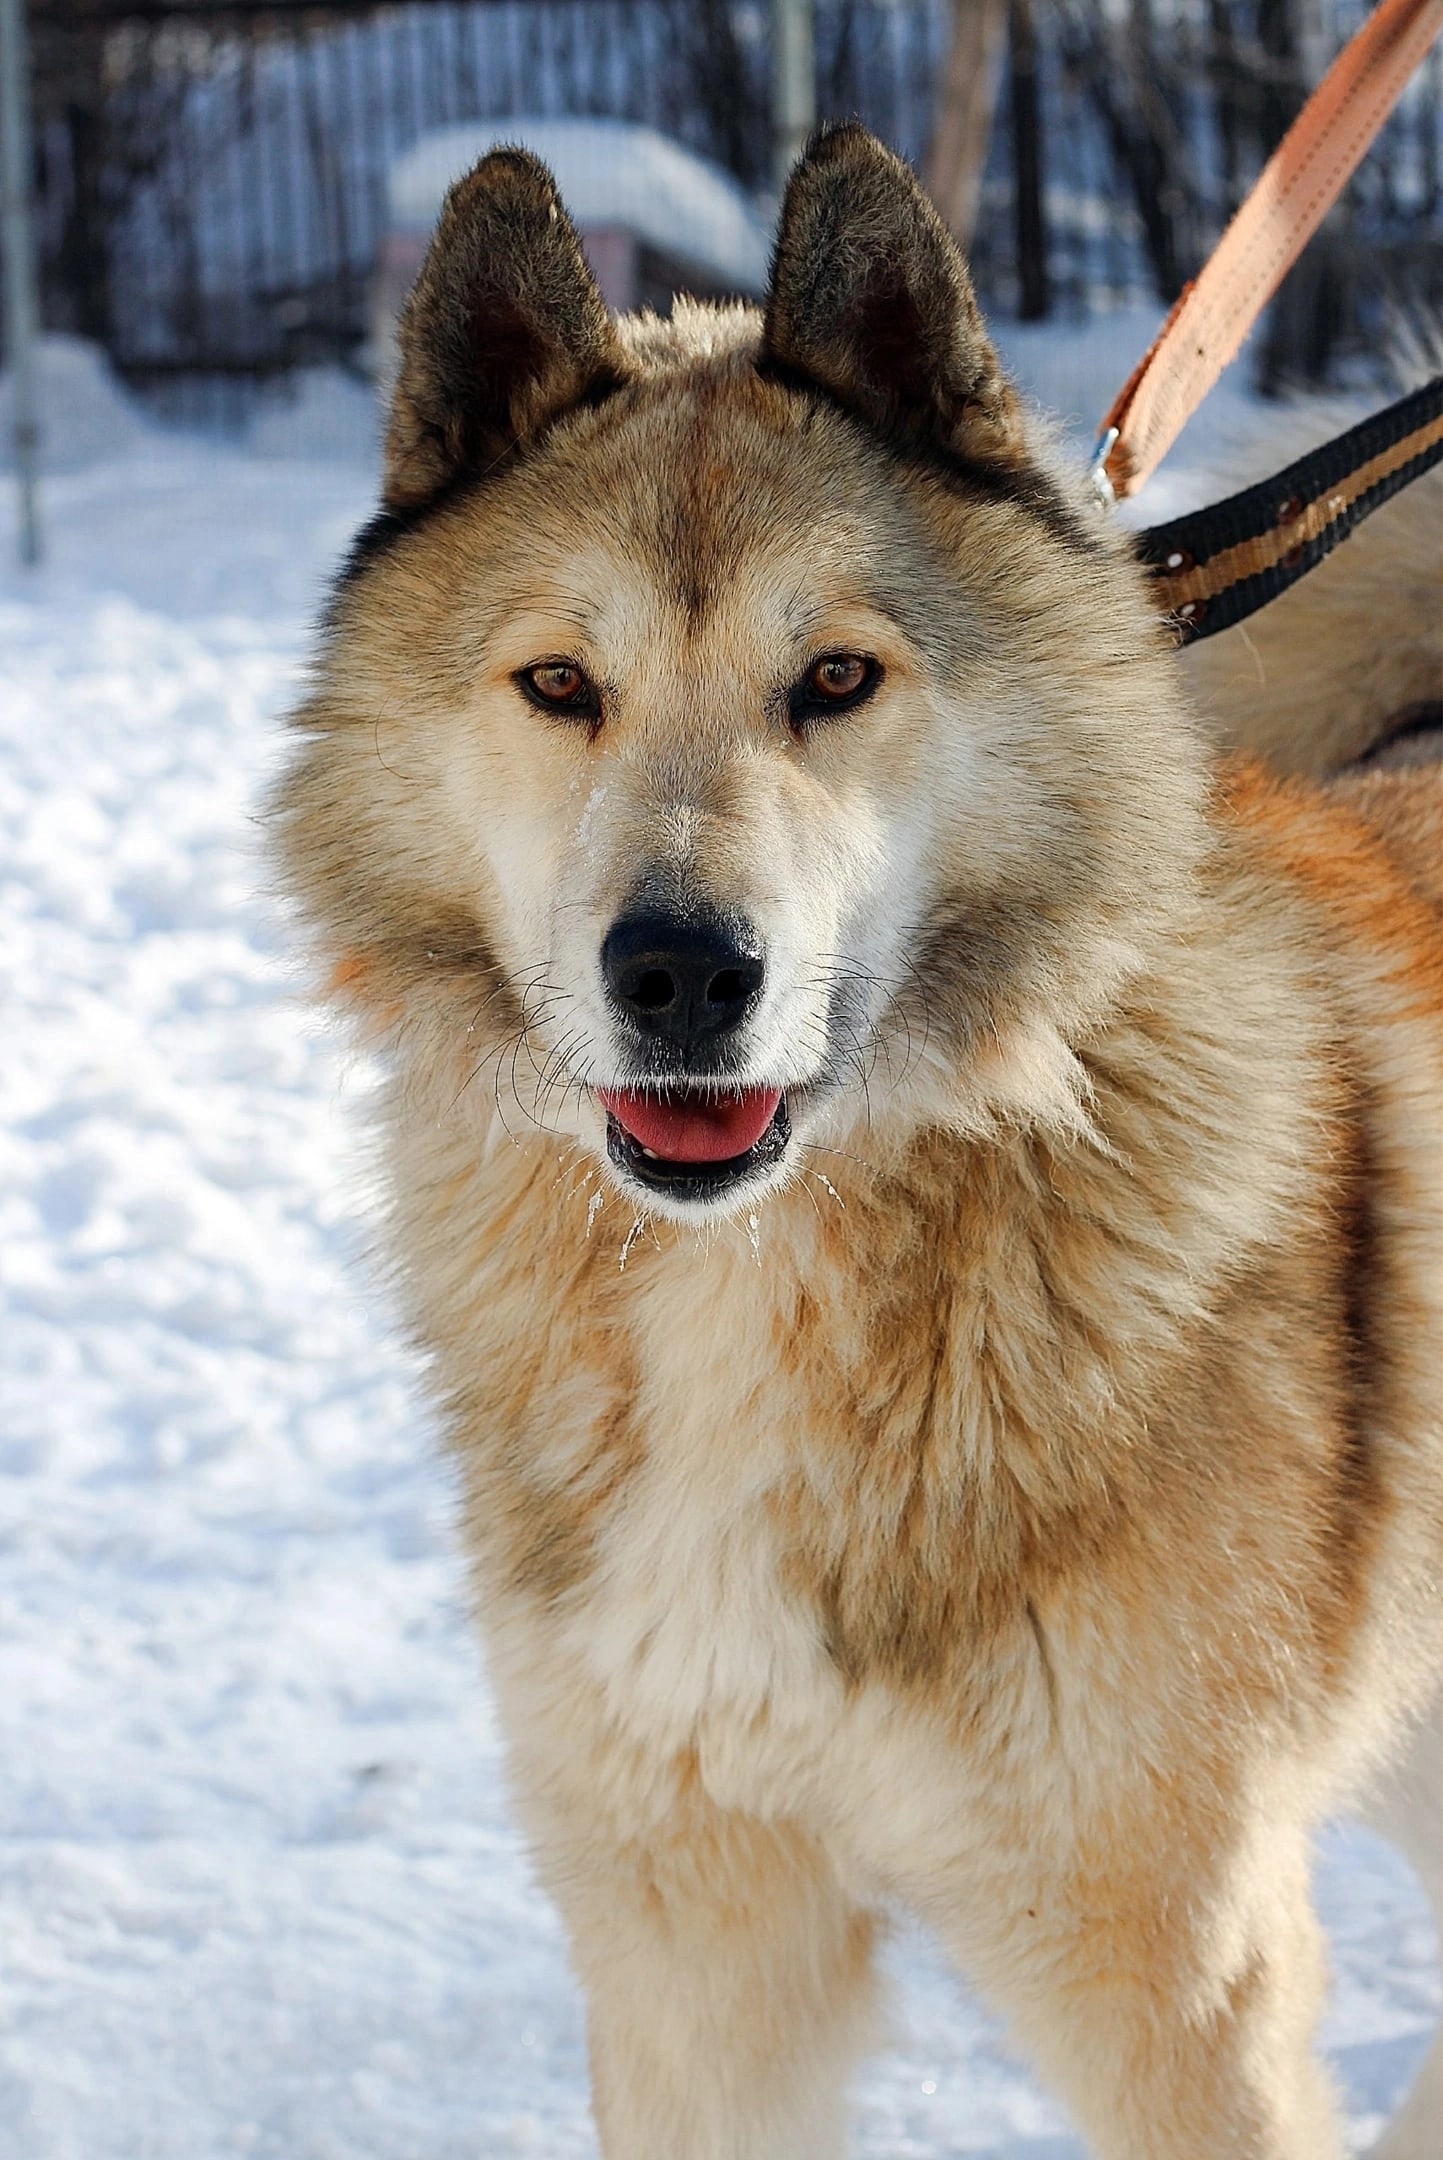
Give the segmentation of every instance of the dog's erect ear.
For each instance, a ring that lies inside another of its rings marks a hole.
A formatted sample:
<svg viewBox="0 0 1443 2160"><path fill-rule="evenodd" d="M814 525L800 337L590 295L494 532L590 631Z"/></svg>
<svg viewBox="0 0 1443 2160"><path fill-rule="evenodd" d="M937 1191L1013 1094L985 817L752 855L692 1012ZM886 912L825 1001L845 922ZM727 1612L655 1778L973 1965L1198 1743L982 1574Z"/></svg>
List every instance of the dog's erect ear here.
<svg viewBox="0 0 1443 2160"><path fill-rule="evenodd" d="M1011 464L1023 455L1017 399L986 336L967 269L949 233L909 167L858 124L820 130L792 174L783 204L765 323L764 350L775 364L814 382L888 436L936 443L962 456Z"/></svg>
<svg viewBox="0 0 1443 2160"><path fill-rule="evenodd" d="M400 321L400 360L387 437L384 496L388 510L413 512L458 479L487 470L569 408L605 395L621 381L625 364L616 331L547 167L525 150L503 148L488 155L449 192L430 248Z"/></svg>

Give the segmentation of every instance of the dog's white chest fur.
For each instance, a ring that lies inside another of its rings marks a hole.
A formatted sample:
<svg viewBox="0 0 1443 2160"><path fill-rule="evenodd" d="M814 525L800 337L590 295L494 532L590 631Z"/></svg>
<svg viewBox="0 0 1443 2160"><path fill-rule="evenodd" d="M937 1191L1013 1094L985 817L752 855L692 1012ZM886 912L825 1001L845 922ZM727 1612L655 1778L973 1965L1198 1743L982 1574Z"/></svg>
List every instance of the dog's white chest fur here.
<svg viewBox="0 0 1443 2160"><path fill-rule="evenodd" d="M600 1525L588 1575L564 1623L565 1651L601 1692L609 1717L647 1749L695 1748L707 1789L720 1804L768 1812L778 1805L777 1777L789 1761L788 1790L835 1730L844 1708L844 1685L824 1646L816 1613L787 1585L784 1546L771 1503L796 1461L798 1406L776 1362L765 1299L752 1260L714 1254L680 1301L658 1295L646 1311L639 1413L648 1437L647 1454Z"/></svg>
<svg viewBox="0 0 1443 2160"><path fill-rule="evenodd" d="M600 1531L589 1580L566 1627L570 1652L602 1692L609 1716L643 1746L668 1750L695 1747L707 1787L719 1803L757 1811L776 1804L777 1751L812 1758L843 1710L843 1685L820 1640L816 1619L785 1586L780 1540L768 1513L768 1497L782 1469L782 1440L748 1427L744 1412L730 1430L718 1431L713 1396L705 1412L680 1402L676 1418Z"/></svg>
<svg viewBox="0 0 1443 2160"><path fill-rule="evenodd" d="M748 1424L744 1411L722 1429L712 1404L710 1415L682 1414L603 1533L590 1582L566 1623L563 1651L569 1668L597 1690L609 1724L638 1763L650 1762L659 1792L669 1790L668 1767L685 1754L715 1805L761 1821L790 1821L807 1827L826 1845L837 1873L861 1901L893 1893L920 1899L938 1870L977 1842L975 1771L932 1721L908 1710L883 1686L849 1689L825 1648L814 1612L789 1588L784 1547L767 1505L781 1463L785 1435Z"/></svg>

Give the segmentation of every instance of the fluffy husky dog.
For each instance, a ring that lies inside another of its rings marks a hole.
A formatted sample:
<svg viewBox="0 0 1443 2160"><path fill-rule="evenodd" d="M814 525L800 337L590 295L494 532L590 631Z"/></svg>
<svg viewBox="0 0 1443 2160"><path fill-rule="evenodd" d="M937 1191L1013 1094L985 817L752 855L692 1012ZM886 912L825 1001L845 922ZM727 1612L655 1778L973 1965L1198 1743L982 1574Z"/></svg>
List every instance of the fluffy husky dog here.
<svg viewBox="0 0 1443 2160"><path fill-rule="evenodd" d="M1312 1830L1415 1746L1377 1802L1437 1884L1439 1765L1426 1715L1443 1665L1443 1439L1439 1426L1440 921L1376 819L1208 749L1127 549L1049 472L983 330L963 263L908 170L860 129L817 137L788 188L766 312L679 306L671 322L609 318L545 169L520 151L494 153L453 190L404 321L380 515L360 538L334 599L274 816L283 867L342 998L386 1048L390 1241L464 1480L467 1534L521 1812L586 1986L600 2143L609 2160L818 2160L841 2153L846 2069L868 2034L877 1914L900 1902L937 1929L1107 2160L1322 2160L1341 2151L1335 2100L1311 2046L1324 1965L1308 1890ZM1422 2157L1440 2098L1433 2085L1389 2150Z"/></svg>

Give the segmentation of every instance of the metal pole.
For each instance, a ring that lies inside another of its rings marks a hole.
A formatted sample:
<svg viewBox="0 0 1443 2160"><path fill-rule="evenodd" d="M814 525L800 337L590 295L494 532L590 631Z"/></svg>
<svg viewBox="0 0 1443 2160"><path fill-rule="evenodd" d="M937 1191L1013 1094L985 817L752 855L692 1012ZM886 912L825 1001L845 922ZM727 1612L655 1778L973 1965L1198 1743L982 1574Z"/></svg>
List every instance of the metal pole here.
<svg viewBox="0 0 1443 2160"><path fill-rule="evenodd" d="M813 0L772 0L773 106L773 177L780 198L794 163L816 125Z"/></svg>
<svg viewBox="0 0 1443 2160"><path fill-rule="evenodd" d="M29 125L29 75L26 41L25 0L0 0L0 246L3 250L5 354L11 378L14 446L19 499L21 561L30 566L40 559L37 478L39 441L38 392L35 354L38 312L31 202L32 164Z"/></svg>

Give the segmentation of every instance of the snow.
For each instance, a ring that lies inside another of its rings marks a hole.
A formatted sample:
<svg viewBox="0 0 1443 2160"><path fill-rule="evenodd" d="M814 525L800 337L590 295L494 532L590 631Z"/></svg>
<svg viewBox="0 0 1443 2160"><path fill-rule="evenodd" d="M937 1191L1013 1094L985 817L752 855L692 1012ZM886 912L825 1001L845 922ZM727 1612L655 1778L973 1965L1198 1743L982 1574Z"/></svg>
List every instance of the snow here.
<svg viewBox="0 0 1443 2160"><path fill-rule="evenodd" d="M258 412L249 429L248 442L253 453L270 459L334 458L360 465L375 456L381 436L382 418L373 384L335 366L301 370Z"/></svg>
<svg viewBox="0 0 1443 2160"><path fill-rule="evenodd" d="M364 1164L352 1139L371 1079L308 1016L262 886L252 806L280 751L277 717L298 689L308 614L375 485L367 465L335 456L280 461L143 429L130 413L109 454L45 486L47 565L36 575L14 568L6 502L0 526L0 1010L7 1014L0 1087L0 2160L596 2160L586 2101L582 2018L556 1919L533 1885L509 1808L479 1646L467 1622L448 1477L364 1255ZM904 1931L890 1950L895 2037L858 2078L858 2160L1079 2160L1079 2147L930 1945ZM1328 2036L1359 2136L1376 2129L1419 2059L1440 2004L1436 1945L1413 1879L1386 1848L1343 1829L1323 1841L1320 1886L1339 1971Z"/></svg>
<svg viewBox="0 0 1443 2160"><path fill-rule="evenodd" d="M49 332L36 341L36 393L41 420L39 463L43 473L78 471L98 459L138 446L144 439L144 422L114 377L100 348L84 338ZM8 371L0 374L0 472L13 469L15 419L11 381Z"/></svg>
<svg viewBox="0 0 1443 2160"><path fill-rule="evenodd" d="M1152 303L1135 303L1076 322L1008 323L998 326L998 341L1008 368L1031 404L1050 416L1070 454L1085 462L1100 435L1102 418L1161 328L1165 312ZM1262 423L1259 403L1250 390L1251 353L1246 348L1222 376L1138 498L1123 507L1123 518L1135 527L1164 522L1218 496L1217 472L1239 473L1230 486L1261 476L1282 460L1271 455L1278 407ZM1282 452L1282 457L1301 454L1307 443ZM1335 431L1324 425L1318 440Z"/></svg>
<svg viewBox="0 0 1443 2160"><path fill-rule="evenodd" d="M605 118L549 118L519 116L439 130L425 136L391 167L388 189L392 226L405 232L430 233L449 185L498 144L528 147L551 168L564 203L581 231L623 228L661 252L743 292L760 292L765 285L770 243L767 228L740 186L718 167L651 128Z"/></svg>

